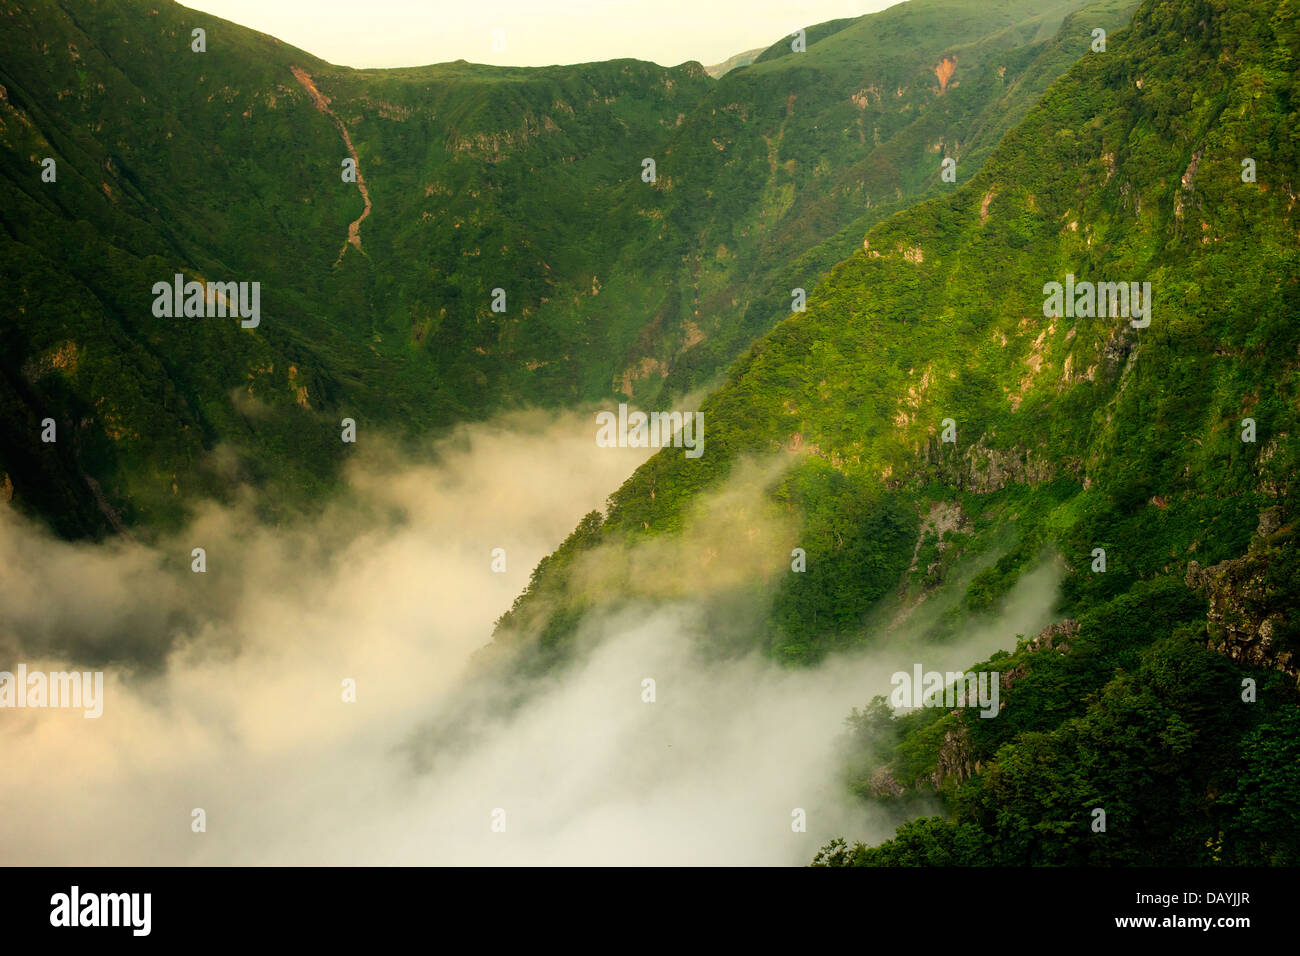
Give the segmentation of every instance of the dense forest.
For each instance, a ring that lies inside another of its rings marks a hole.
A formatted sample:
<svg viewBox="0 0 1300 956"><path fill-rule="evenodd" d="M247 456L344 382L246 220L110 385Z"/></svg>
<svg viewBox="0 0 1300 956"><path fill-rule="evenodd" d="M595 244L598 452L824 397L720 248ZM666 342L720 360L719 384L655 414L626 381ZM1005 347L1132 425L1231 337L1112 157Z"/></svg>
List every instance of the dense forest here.
<svg viewBox="0 0 1300 956"><path fill-rule="evenodd" d="M1066 567L1055 626L972 668L1002 674L1001 719L983 720L971 710L924 709L896 717L880 698L848 716L849 735L861 741L846 781L868 801L910 807L919 793L939 794L949 815L912 821L882 847L833 843L817 857L825 864L1294 863L1300 853L1296 795L1298 600L1294 541L1300 293L1296 214L1299 22L1290 3L1194 0L1141 5L1128 29L1107 35L1107 50L1083 56L1007 136L968 183L881 222L811 293L807 313L789 317L750 348L704 405L711 451L698 461L661 451L535 571L529 590L499 624L497 639L551 666L565 658L585 616L613 600L583 587L582 558L689 532L701 503L747 456L785 454L793 463L768 492L772 507L795 510L808 570L792 574L787 552L773 548L763 582L748 586L748 600L767 603L763 626L736 636L795 666L887 638L890 620L929 599L928 636L942 640L993 614L1019 577L1049 554ZM1065 317L1047 308L1050 282L1150 281L1150 325L1128 317ZM1093 809L1106 810L1109 839L1095 839Z"/></svg>
<svg viewBox="0 0 1300 956"><path fill-rule="evenodd" d="M6 4L0 47L0 176L8 199L0 213L0 279L9 308L0 356L0 471L9 498L71 538L179 527L197 502L257 486L268 521L314 506L332 487L349 448L338 441L340 420L413 441L505 408L630 400L646 408L710 385L728 364L791 309L793 288L809 289L885 215L943 187L940 158L953 157L958 182L970 178L1002 134L1077 57L1093 24L1115 29L1133 8L1126 0L1072 0L916 0L877 14L809 29L805 53L780 39L754 63L712 80L697 62L669 68L630 60L541 68L506 68L464 63L365 72L331 65L272 38L167 1L26 0ZM255 330L217 321L177 321L152 315L152 286L179 273L191 280L260 282L262 320ZM354 153L365 197L340 167ZM45 418L59 422L61 441L40 442ZM951 77L935 74L946 58L958 62ZM193 30L204 30L204 52L194 52Z"/></svg>
<svg viewBox="0 0 1300 956"><path fill-rule="evenodd" d="M156 535L183 525L197 503L253 488L269 525L328 501L352 446L339 441L339 422L413 441L505 409L624 403L661 407L700 394L708 448L699 458L665 447L578 524L500 620L482 665L510 675L512 694L581 660L598 616L689 598L709 615L708 655L758 655L784 669L824 667L902 634L940 646L999 619L1012 593L1039 567L1060 569L1051 624L968 668L999 675L997 720L960 707L898 711L880 696L845 715L844 789L904 821L892 839L872 846L850 831L819 850L813 865L1300 864L1300 568L1295 549L1300 391L1300 20L1294 0L911 0L880 13L809 27L803 53L786 38L716 80L694 61L671 67L630 60L530 69L457 63L365 72L329 64L260 34L162 0L13 0L0 11L0 295L0 492L65 539ZM261 320L158 317L150 289L173 277L262 283ZM731 574L676 567L674 591L638 589L644 566L674 548ZM1050 288L1099 289L1111 293L1054 304Z"/></svg>

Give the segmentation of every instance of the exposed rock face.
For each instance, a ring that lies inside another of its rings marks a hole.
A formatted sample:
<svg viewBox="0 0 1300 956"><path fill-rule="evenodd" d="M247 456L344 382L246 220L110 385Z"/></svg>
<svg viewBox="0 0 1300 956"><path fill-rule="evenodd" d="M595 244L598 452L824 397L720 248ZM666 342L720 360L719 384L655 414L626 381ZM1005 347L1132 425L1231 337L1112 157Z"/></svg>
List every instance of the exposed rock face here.
<svg viewBox="0 0 1300 956"><path fill-rule="evenodd" d="M1026 643L1023 649L1029 653L1036 653L1047 650L1054 650L1062 654L1070 652L1070 639L1077 635L1080 629L1077 621L1073 619L1066 619L1059 623L1048 625L1037 636ZM1028 667L1023 662L1000 674L1000 688L1008 691L1027 673ZM1005 700L1001 705L1005 707Z"/></svg>
<svg viewBox="0 0 1300 956"><path fill-rule="evenodd" d="M980 442L968 449L965 458L967 464L964 487L969 490L980 494L1002 489L1010 484L1033 484L1051 479L1053 471L1049 462L1034 459L1033 450L987 448Z"/></svg>
<svg viewBox="0 0 1300 956"><path fill-rule="evenodd" d="M934 534L939 538L938 548L940 555L951 545L945 538L950 532L969 532L974 525L959 503L940 501L932 505L929 512L922 518L911 563L908 569L909 574L916 569L921 547L928 534ZM927 571L933 571L938 561L928 566ZM899 591L906 589L906 579Z"/></svg>
<svg viewBox="0 0 1300 956"><path fill-rule="evenodd" d="M1059 623L1048 625L1034 638L1026 644L1026 649L1032 653L1044 650L1056 650L1062 653L1068 653L1070 649L1069 639L1076 637L1081 627L1076 619L1065 619Z"/></svg>
<svg viewBox="0 0 1300 956"><path fill-rule="evenodd" d="M1291 527L1283 527L1281 509L1274 507L1262 511L1255 535L1245 555L1203 569L1196 561L1189 561L1185 577L1185 585L1205 594L1209 603L1207 619L1208 646L1242 664L1280 670L1294 677L1300 677L1300 654L1288 626L1288 616L1297 614L1269 579L1273 564L1291 545Z"/></svg>
<svg viewBox="0 0 1300 956"><path fill-rule="evenodd" d="M1264 600L1264 565L1249 558L1240 558L1202 569L1194 562L1190 563L1186 579L1189 586L1205 592L1210 602L1208 618L1208 646L1240 663L1281 670L1293 676L1300 676L1294 649L1280 644L1275 640L1276 632L1285 619L1281 611L1268 609Z"/></svg>
<svg viewBox="0 0 1300 956"><path fill-rule="evenodd" d="M971 777L978 770L978 763L971 752L970 735L965 725L960 724L946 732L938 752L936 768L930 779L935 787L939 787L944 779L951 775L961 780Z"/></svg>
<svg viewBox="0 0 1300 956"><path fill-rule="evenodd" d="M1282 526L1282 512L1280 507L1274 506L1263 510L1260 514L1257 528L1251 544L1252 549L1258 548L1266 539L1280 530Z"/></svg>
<svg viewBox="0 0 1300 956"><path fill-rule="evenodd" d="M905 792L904 788L894 777L888 767L878 767L872 775L869 786L869 792L872 797L887 797L900 796Z"/></svg>
<svg viewBox="0 0 1300 956"><path fill-rule="evenodd" d="M1184 192L1189 198L1193 193L1199 164L1203 151L1198 149L1194 154L1189 165L1181 179L1182 192L1175 195L1174 214L1177 221L1182 222L1185 199Z"/></svg>
<svg viewBox="0 0 1300 956"><path fill-rule="evenodd" d="M1136 333L1128 321L1117 324L1102 348L1102 356L1103 376L1105 380L1114 380L1125 366L1136 342Z"/></svg>
<svg viewBox="0 0 1300 956"><path fill-rule="evenodd" d="M949 82L955 71L958 59L954 56L947 56L934 68L934 72L939 82L939 90L940 96L947 89Z"/></svg>
<svg viewBox="0 0 1300 956"><path fill-rule="evenodd" d="M988 448L982 439L966 447L959 457L954 456L951 445L944 445L937 436L931 439L924 451L924 458L931 474L945 484L978 494L984 494L1003 489L1012 484L1034 484L1054 478L1054 469L1050 461L1035 456L1034 450L1018 446L1007 448ZM930 476L921 476L918 481L923 484Z"/></svg>

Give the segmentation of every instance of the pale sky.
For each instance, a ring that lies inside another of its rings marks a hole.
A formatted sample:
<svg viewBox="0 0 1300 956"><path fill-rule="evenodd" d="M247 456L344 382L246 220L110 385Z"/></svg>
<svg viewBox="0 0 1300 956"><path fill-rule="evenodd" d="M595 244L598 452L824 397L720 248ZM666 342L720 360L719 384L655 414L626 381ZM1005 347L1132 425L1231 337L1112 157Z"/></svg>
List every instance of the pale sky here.
<svg viewBox="0 0 1300 956"><path fill-rule="evenodd" d="M478 63L533 66L576 63L631 57L670 66L694 59L711 66L745 50L768 46L797 29L828 20L877 12L898 0L187 0L184 5L262 31L333 63L360 68L414 66L463 59ZM493 48L493 30L504 30L505 50Z"/></svg>

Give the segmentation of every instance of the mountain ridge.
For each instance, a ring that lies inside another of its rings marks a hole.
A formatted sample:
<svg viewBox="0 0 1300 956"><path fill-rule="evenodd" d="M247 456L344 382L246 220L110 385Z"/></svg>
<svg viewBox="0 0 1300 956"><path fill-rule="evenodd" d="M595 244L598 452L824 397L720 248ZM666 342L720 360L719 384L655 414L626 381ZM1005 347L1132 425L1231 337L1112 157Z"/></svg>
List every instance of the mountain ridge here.
<svg viewBox="0 0 1300 956"><path fill-rule="evenodd" d="M872 14L857 25L859 40L819 66L826 39L799 55L711 80L697 63L667 68L628 59L568 67L506 68L455 63L375 72L335 67L283 43L170 3L30 0L5 6L3 174L17 200L5 213L5 272L20 319L7 330L1 470L16 502L70 536L97 536L115 528L103 504L139 534L178 526L194 502L251 482L265 489L267 519L279 520L328 491L346 454L336 432L343 417L411 439L504 408L616 399L658 404L707 386L750 341L790 308L790 290L811 280L857 244L856 228L939 183L937 155L916 169L935 129L971 127L980 142L957 168L960 179L1064 59L1007 34L963 59L941 96L924 84L889 104L853 97L844 77L863 70L852 54L870 52ZM144 292L178 272L216 282L250 277L263 283L265 320L258 329L153 327ZM1021 0L1011 7L968 1L976 24L1003 33L1037 5ZM27 382L21 369L70 348L79 361ZM338 163L349 154L344 129L369 197L339 177ZM47 416L75 439L50 450L36 439ZM966 71L1006 54L1008 93L989 62L977 87ZM79 299L58 291L60 263L74 262ZM833 151L819 129L828 116L850 121ZM291 71L304 70L334 116L321 113ZM142 390L106 373L113 366L161 386ZM38 159L58 158L58 181L42 184ZM952 0L913 0L933 15L952 10ZM639 179L644 156L660 162L655 184ZM72 306L37 305L36 288L64 297ZM883 146L864 159L869 117ZM206 28L206 53L191 52L190 31ZM31 324L37 308L60 317L61 326ZM932 46L959 28L936 19Z"/></svg>
<svg viewBox="0 0 1300 956"><path fill-rule="evenodd" d="M911 823L883 847L828 845L823 864L1185 864L1295 860L1300 843L1258 821L1296 810L1273 797L1286 787L1255 759L1254 740L1293 725L1297 696L1290 662L1300 644L1293 574L1300 345L1291 319L1298 311L1296 13L1284 1L1268 19L1243 0L1188 0L1140 5L1129 29L1108 33L1106 51L1083 57L952 195L923 201L871 228L860 251L834 267L795 314L757 341L704 404L709 452L697 461L660 451L539 566L527 591L499 622L495 641L531 669L561 664L576 646L584 621L613 612L624 602L584 587L584 567L635 566L635 554L665 541L687 540L708 495L718 492L745 458L785 456L792 471L768 490L769 505L799 515L803 555L770 547L759 581L699 600L723 607L746 604L763 610L716 637L797 665L886 639L896 616L927 599L936 610L925 634L952 640L996 609L1045 551L1061 556L1066 572L1056 613L1080 625L1068 649L1045 655L1041 643L1001 652L972 670L1013 670L1030 676L1003 690L1003 713L994 721L924 709L899 718L878 702L854 719L864 732L857 787L871 801L940 794L950 815ZM1150 281L1148 318L1138 313L1092 317L1096 301L1081 298L1069 317L1052 304L1051 284ZM1106 840L1092 840L1085 807L1103 806L1121 831ZM1212 616L1188 566L1214 564ZM1248 595L1214 583L1244 577L1232 562L1254 553ZM720 543L718 559L740 554L743 522ZM1182 727L1195 744L1163 747L1165 725ZM1243 680L1270 690L1241 712ZM1156 784L1142 793L1143 767L1161 767ZM1254 791L1233 786L1234 775L1256 781Z"/></svg>

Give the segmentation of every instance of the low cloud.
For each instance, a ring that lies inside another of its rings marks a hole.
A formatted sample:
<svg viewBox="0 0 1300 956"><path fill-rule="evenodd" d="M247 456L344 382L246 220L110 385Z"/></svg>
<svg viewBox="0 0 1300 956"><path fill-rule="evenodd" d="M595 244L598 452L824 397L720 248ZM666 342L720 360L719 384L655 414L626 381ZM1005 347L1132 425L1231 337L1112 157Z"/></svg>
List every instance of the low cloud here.
<svg viewBox="0 0 1300 956"><path fill-rule="evenodd" d="M753 571L769 545L788 555L786 524L759 509L745 511L772 474L757 462L703 508L700 531L633 557L649 582L691 579L695 593L647 587L656 600L593 616L583 625L588 654L517 699L474 668L473 659L536 565L651 452L595 447L592 414L519 413L457 431L426 463L401 462L388 448L362 449L345 494L309 522L273 530L254 521L252 506L204 509L183 534L157 545L61 543L6 510L0 517L0 669L103 669L104 716L88 721L78 711L0 710L6 772L0 779L0 862L11 864L560 864L801 864L833 835L880 840L894 827L850 798L843 784L839 734L848 710L889 691L889 674L919 661L933 669L958 669L1046 623L1060 572L1046 564L1013 590L1003 616L941 648L921 648L897 630L869 653L836 657L814 669L784 670L755 655L723 661L708 653L712 623L699 592L735 584L735 567L684 564L711 535L729 533L728 518L752 529ZM193 547L206 548L208 573L189 571ZM456 728L460 745L430 736L431 726ZM491 571L493 548L505 549L506 573ZM808 833L790 829L794 809L807 813ZM206 833L190 829L195 807L206 813ZM343 681L356 681L356 703L342 701ZM654 680L655 702L643 701L646 679ZM504 832L493 832L494 811L504 811Z"/></svg>

